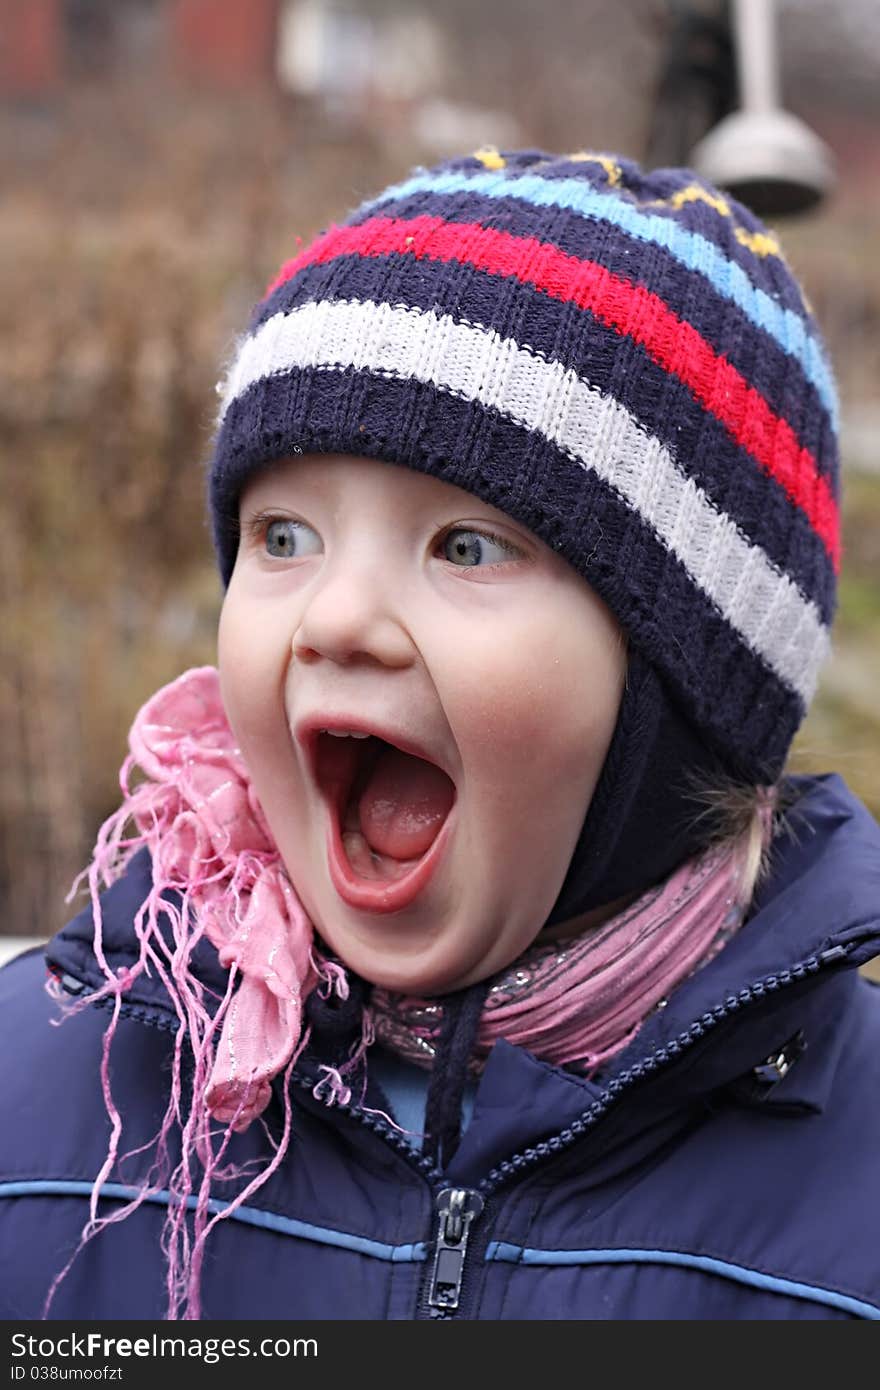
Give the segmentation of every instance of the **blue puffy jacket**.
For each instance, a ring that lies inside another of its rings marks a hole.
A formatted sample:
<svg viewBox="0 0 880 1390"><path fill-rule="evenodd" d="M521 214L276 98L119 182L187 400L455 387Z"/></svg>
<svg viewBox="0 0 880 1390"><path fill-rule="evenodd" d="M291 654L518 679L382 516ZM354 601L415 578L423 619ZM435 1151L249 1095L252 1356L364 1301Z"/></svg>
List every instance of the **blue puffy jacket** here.
<svg viewBox="0 0 880 1390"><path fill-rule="evenodd" d="M748 922L721 954L677 990L597 1084L577 1078L503 1042L495 1046L479 1085L473 1116L447 1172L441 1173L376 1116L320 1103L309 1092L319 1056L304 1056L295 1079L295 1133L285 1163L249 1205L218 1225L210 1239L202 1286L205 1318L726 1319L880 1318L880 991L855 969L880 951L880 828L836 776L798 780L802 794ZM97 1076L107 1009L89 1008L55 1028L42 955L31 952L0 971L0 1010L3 1123L0 1144L0 1317L38 1318L48 1286L75 1247L110 1133ZM60 1288L50 1315L56 1318L162 1318L165 1310L160 1231L166 1210L157 1199L89 1242ZM112 1049L113 1090L126 1124L120 1152L148 1143L165 1111L173 1022L159 981L141 976L127 1002ZM143 851L104 898L105 947L114 966L133 956L132 918L148 884L149 862ZM90 915L85 911L52 940L47 956L71 991L94 988L103 980L92 953ZM109 1213L148 1172L147 1152L110 1177L101 1210ZM233 1142L236 1160L266 1154L264 1130L256 1124ZM199 970L217 985L222 977L213 949L202 943ZM266 1117L278 1125L278 1095ZM374 1085L367 1104L384 1104Z"/></svg>

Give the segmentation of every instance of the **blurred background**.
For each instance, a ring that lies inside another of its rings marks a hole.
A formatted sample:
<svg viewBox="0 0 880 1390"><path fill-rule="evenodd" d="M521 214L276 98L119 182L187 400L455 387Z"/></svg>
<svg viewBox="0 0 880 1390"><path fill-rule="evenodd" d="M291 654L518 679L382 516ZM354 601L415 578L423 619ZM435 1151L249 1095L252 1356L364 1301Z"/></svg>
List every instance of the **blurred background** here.
<svg viewBox="0 0 880 1390"><path fill-rule="evenodd" d="M0 224L0 736L0 933L46 938L75 910L62 900L87 859L99 824L118 804L118 774L132 717L146 696L189 666L213 662L221 593L203 513L203 480L222 361L269 277L300 242L414 165L488 145L617 151L653 165L690 162L699 141L743 106L782 106L796 120L777 150L770 133L743 157L775 160L776 170L747 170L746 198L778 232L828 338L842 394L845 556L835 653L791 761L796 770L838 770L880 815L880 186L880 5L874 0L757 0L774 14L779 58L751 83L737 48L738 0L422 0L0 0L0 150L3 202Z"/></svg>

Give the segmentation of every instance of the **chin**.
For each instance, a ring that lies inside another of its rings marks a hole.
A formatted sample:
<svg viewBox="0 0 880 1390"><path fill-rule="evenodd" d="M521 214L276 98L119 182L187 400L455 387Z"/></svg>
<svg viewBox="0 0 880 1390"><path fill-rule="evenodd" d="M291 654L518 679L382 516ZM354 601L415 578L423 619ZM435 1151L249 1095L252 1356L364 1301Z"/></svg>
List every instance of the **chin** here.
<svg viewBox="0 0 880 1390"><path fill-rule="evenodd" d="M328 944L345 966L372 984L394 993L419 997L430 997L444 995L469 985L489 973L488 968L482 971L478 965L468 966L461 962L439 964L414 960L389 960L387 951L379 959L376 952L346 949L344 943L332 944L328 939Z"/></svg>
<svg viewBox="0 0 880 1390"><path fill-rule="evenodd" d="M365 962L363 969L354 966L358 974L375 985L395 993L420 997L431 997L444 995L462 987L463 981L461 973L453 970L402 970ZM471 983L472 979L468 977L467 982Z"/></svg>

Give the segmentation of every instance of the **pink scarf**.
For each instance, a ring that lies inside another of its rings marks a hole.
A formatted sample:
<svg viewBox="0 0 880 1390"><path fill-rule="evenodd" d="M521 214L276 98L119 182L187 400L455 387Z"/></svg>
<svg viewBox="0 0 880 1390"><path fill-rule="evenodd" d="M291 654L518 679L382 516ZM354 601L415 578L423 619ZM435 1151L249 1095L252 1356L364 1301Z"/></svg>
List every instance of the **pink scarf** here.
<svg viewBox="0 0 880 1390"><path fill-rule="evenodd" d="M139 846L148 844L153 859L154 899L172 888L183 893L198 926L217 949L221 965L241 978L224 1009L205 1097L210 1113L241 1131L266 1108L272 1079L288 1064L302 1036L303 999L321 982L324 993L348 994L344 969L314 952L312 926L281 862L223 708L216 669L192 669L156 693L137 714L130 735L130 753L120 775L125 802L102 829L94 861L105 882L111 882ZM678 984L715 953L738 926L746 906L740 893L744 847L727 845L684 863L668 880L593 932L563 943L535 944L491 986L479 1029L474 1069L479 1070L497 1038L521 1044L548 1061L590 1074L631 1041L643 1020ZM426 999L406 999L375 989L363 1041L376 1037L408 1058L430 1067L442 1006ZM339 1073L330 1070L327 1099L351 1098ZM130 790L129 778L135 764L151 779ZM120 833L132 816L140 835L123 841Z"/></svg>
<svg viewBox="0 0 880 1390"><path fill-rule="evenodd" d="M64 1005L72 1013L103 995L113 997L113 1013L105 1037L100 1077L111 1128L108 1154L93 1187L90 1219L71 1260L52 1285L46 1305L84 1244L105 1225L127 1217L151 1191L167 1188L173 1193L163 1245L168 1254L168 1317L198 1318L201 1262L208 1233L268 1179L285 1157L292 1128L289 1089L283 1086L284 1125L269 1162L224 1209L210 1215L211 1182L220 1172L230 1136L259 1118L270 1100L272 1079L284 1072L285 1083L310 1034L303 1022L303 1003L311 990L348 997L346 970L315 950L313 928L281 861L222 705L218 672L205 666L188 671L148 700L134 720L120 777L123 803L100 829L92 863L76 881L88 876L95 926L94 951L107 982L97 994ZM475 1065L478 1070L496 1039L504 1037L548 1060L590 1073L629 1042L646 1016L676 984L714 953L742 919L743 844L717 850L682 866L667 882L592 933L560 944L536 944L492 984L480 1025ZM152 1175L132 1202L99 1219L99 1193L119 1160L122 1121L113 1100L108 1059L123 997L141 972L159 974L178 1016L170 1103L157 1137ZM441 1005L375 991L351 1057L338 1068L324 1067L314 1093L329 1103L352 1099L345 1076L358 1071L374 1035L413 1059L430 1065ZM118 880L132 856L146 846L152 858L153 887L134 920L141 951L133 967L114 973L103 951L100 888ZM210 1010L192 964L192 950L204 934L213 944L228 975L224 996ZM182 1103L184 1046L192 1060L192 1106ZM167 1140L178 1123L182 1130L182 1156L174 1168ZM194 1238L184 1223L187 1204L195 1205ZM183 898L179 911L168 900L169 892ZM130 785L135 767L148 779ZM226 1126L219 1136L211 1128L212 1118ZM136 834L123 834L133 820Z"/></svg>

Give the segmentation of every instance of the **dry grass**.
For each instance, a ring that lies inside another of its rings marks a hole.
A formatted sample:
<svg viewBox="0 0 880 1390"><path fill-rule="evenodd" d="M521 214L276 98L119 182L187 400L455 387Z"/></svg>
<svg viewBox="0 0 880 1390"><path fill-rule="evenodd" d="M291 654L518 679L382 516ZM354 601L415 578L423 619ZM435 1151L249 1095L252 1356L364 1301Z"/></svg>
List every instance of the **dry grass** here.
<svg viewBox="0 0 880 1390"><path fill-rule="evenodd" d="M210 447L218 365L273 270L347 198L352 204L400 170L365 140L340 143L330 130L299 129L290 112L267 99L193 105L169 90L156 110L156 92L83 90L71 95L63 119L20 118L0 126L0 158L10 174L0 232L0 344L5 368L0 387L0 594L0 749L4 770L0 809L0 931L41 936L61 924L64 894L88 855L97 827L118 803L118 776L131 717L149 693L187 667L212 661L220 592L205 518L203 463Z"/></svg>

